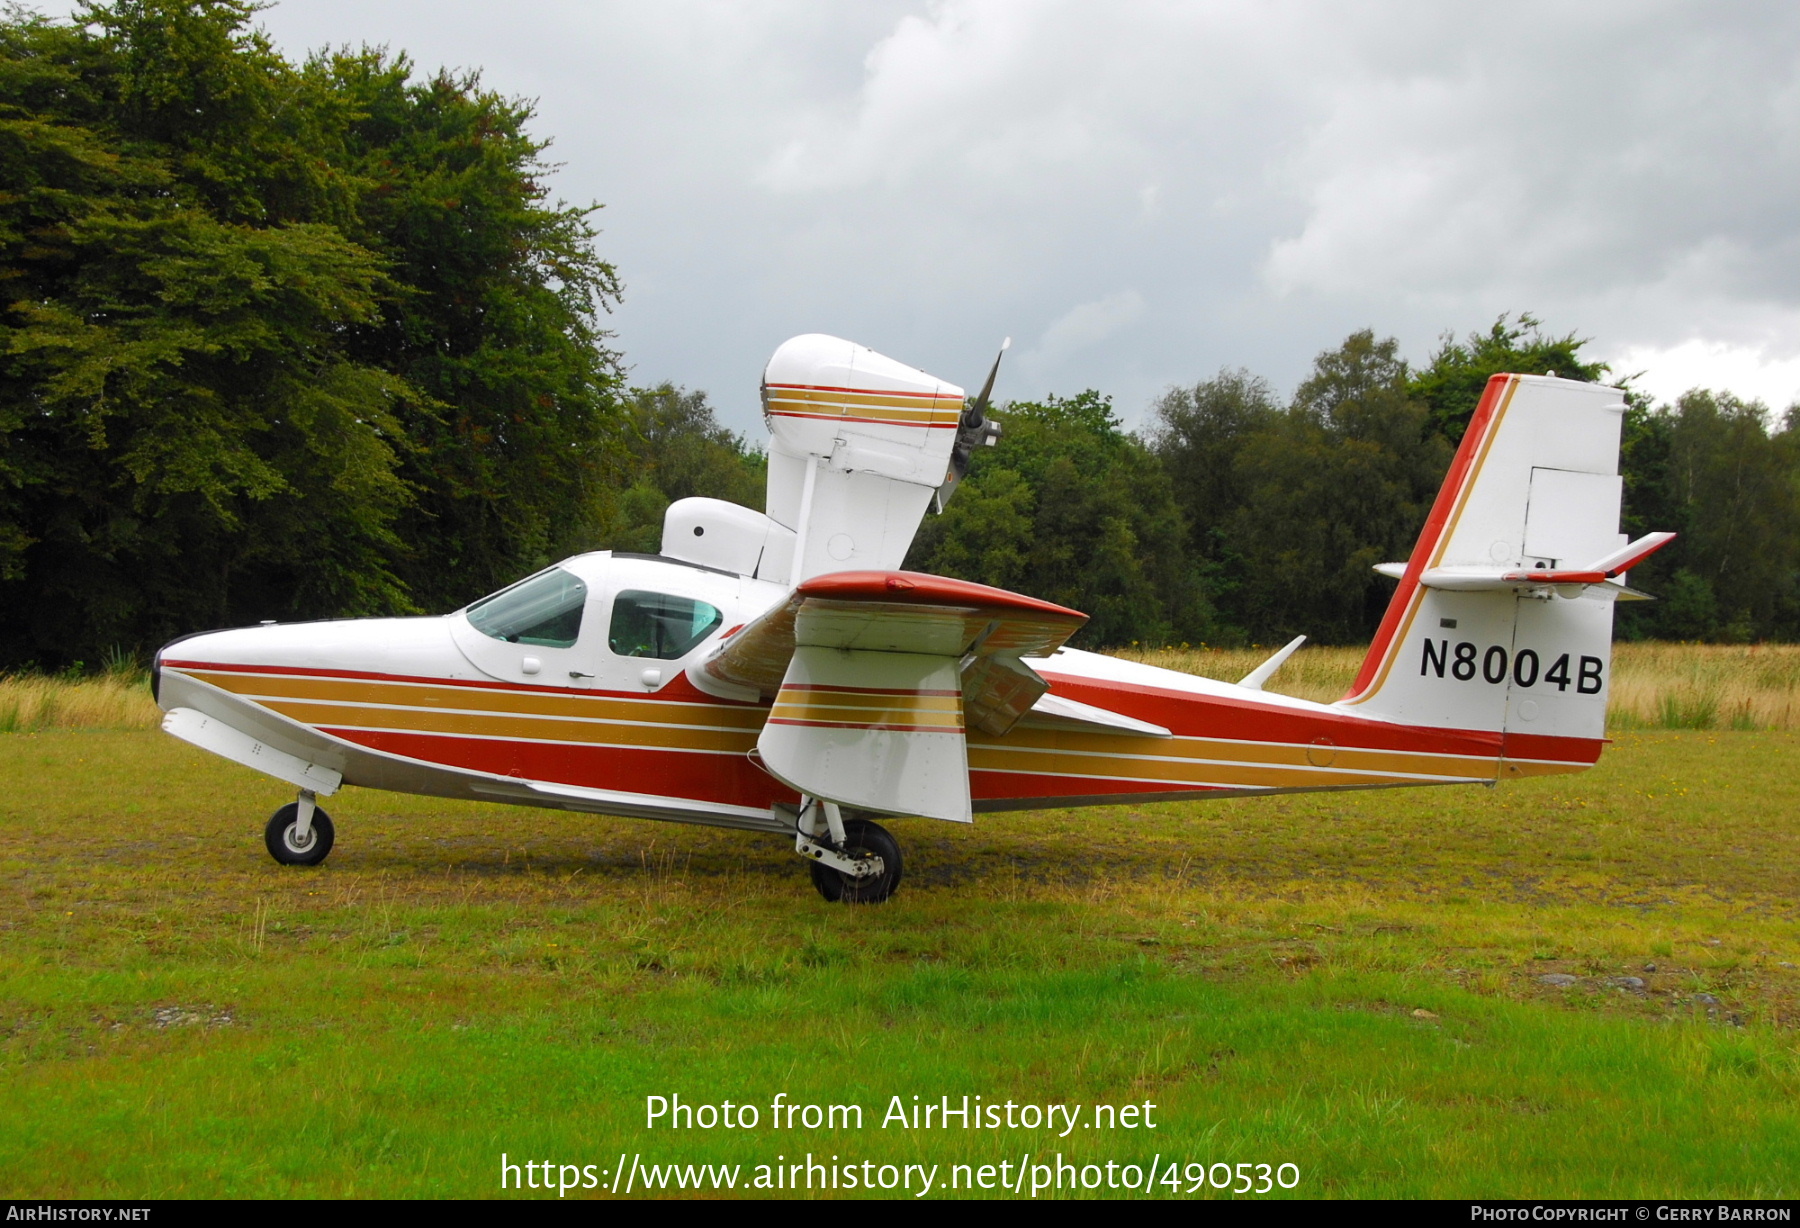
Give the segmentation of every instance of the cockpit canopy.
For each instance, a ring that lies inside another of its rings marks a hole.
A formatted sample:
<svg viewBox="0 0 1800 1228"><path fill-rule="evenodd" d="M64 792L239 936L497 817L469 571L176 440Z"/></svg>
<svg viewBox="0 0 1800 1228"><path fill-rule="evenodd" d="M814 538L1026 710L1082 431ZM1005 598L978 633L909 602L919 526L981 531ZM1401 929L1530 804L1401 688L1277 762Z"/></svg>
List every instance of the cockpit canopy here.
<svg viewBox="0 0 1800 1228"><path fill-rule="evenodd" d="M528 648L574 650L589 658L604 651L614 657L674 661L687 656L720 628L741 580L670 560L601 554L573 557L470 604L464 611L469 627L491 642ZM605 627L604 643L595 631Z"/></svg>
<svg viewBox="0 0 1800 1228"><path fill-rule="evenodd" d="M573 648L579 636L588 591L585 582L560 567L552 567L474 603L466 609L470 623L483 634L506 642L558 648Z"/></svg>

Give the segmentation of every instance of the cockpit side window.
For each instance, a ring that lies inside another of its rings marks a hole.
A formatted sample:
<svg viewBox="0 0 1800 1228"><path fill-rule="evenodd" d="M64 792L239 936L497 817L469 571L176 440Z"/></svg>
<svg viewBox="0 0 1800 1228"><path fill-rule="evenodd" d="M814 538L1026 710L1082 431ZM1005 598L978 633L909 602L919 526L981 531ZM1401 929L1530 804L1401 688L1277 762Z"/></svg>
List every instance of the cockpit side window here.
<svg viewBox="0 0 1800 1228"><path fill-rule="evenodd" d="M623 590L615 597L609 632L609 647L618 656L674 660L684 655L717 628L722 620L721 611L707 603L687 598L640 590Z"/></svg>
<svg viewBox="0 0 1800 1228"><path fill-rule="evenodd" d="M560 648L573 647L578 639L587 592L585 583L562 568L553 568L480 600L467 608L467 617L475 629L490 637L511 643Z"/></svg>

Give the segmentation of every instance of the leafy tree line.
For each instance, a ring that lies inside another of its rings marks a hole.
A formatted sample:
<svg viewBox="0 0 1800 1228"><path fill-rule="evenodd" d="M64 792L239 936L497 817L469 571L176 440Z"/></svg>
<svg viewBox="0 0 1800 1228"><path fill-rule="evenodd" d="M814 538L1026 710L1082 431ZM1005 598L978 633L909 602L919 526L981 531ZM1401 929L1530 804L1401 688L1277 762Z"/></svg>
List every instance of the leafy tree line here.
<svg viewBox="0 0 1800 1228"><path fill-rule="evenodd" d="M1143 437L1126 434L1100 394L1011 405L996 415L1006 427L1000 447L982 450L951 507L922 530L907 565L1033 593L1092 613L1086 644L1279 642L1301 632L1326 643L1359 643L1371 636L1395 586L1372 566L1406 559L1489 377L1500 372L1551 374L1587 381L1615 377L1604 364L1584 360L1577 335L1547 336L1533 318L1521 315L1463 339L1447 338L1421 370L1400 359L1396 342L1362 330L1323 354L1286 404L1265 380L1239 369L1163 394ZM1764 406L1722 393L1693 391L1666 407L1629 393L1622 451L1625 532L1676 529L1679 540L1632 574L1632 584L1662 599L1618 607L1622 636L1735 641L1800 638L1800 427L1794 411L1775 423Z"/></svg>
<svg viewBox="0 0 1800 1228"><path fill-rule="evenodd" d="M280 617L400 613L453 607L591 539L615 518L622 380L599 320L620 289L613 269L593 252L592 209L548 202L541 142L526 132L530 108L483 89L474 75L417 77L407 59L368 49L288 62L249 24L255 6L242 0L120 0L87 5L68 23L9 8L0 23L0 666L94 661L109 648L141 651L179 632Z"/></svg>

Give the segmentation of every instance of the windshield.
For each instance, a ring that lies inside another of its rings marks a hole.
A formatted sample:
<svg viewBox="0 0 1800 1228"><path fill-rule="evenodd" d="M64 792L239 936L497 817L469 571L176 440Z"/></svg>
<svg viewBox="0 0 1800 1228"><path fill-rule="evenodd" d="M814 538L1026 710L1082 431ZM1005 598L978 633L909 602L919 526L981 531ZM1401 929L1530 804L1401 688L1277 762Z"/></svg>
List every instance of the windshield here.
<svg viewBox="0 0 1800 1228"><path fill-rule="evenodd" d="M722 613L710 604L686 598L646 591L623 590L615 598L609 633L609 647L618 656L672 660L681 657L719 626L722 620Z"/></svg>
<svg viewBox="0 0 1800 1228"><path fill-rule="evenodd" d="M547 647L570 648L578 638L587 589L582 580L559 568L553 568L476 602L466 610L471 625L484 634L505 642Z"/></svg>

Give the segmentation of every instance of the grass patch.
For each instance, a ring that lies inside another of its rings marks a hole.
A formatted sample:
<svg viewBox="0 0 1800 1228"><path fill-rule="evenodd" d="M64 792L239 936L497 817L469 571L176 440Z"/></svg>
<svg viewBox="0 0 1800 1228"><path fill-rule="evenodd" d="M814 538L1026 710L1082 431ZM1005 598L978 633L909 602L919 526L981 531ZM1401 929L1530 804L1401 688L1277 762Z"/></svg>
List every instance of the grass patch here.
<svg viewBox="0 0 1800 1228"><path fill-rule="evenodd" d="M57 729L153 729L160 723L161 713L151 696L147 674L132 668L122 668L88 676L34 675L0 675L0 734L29 733Z"/></svg>
<svg viewBox="0 0 1800 1228"><path fill-rule="evenodd" d="M909 864L902 892L883 908L829 907L811 892L801 863L774 838L353 791L332 800L340 845L316 872L278 868L262 852L259 826L285 789L155 733L50 732L0 739L0 1180L17 1196L494 1195L501 1153L612 1169L621 1151L655 1161L759 1163L804 1155L894 1163L1015 1163L1023 1152L1084 1162L1294 1162L1310 1196L1791 1197L1800 1147L1800 782L1790 770L1800 739L1784 733L1626 733L1592 774L1498 787L1307 796L983 817L974 827L896 822ZM1157 1130L941 1132L880 1127L889 1096L969 1095L995 1102L1156 1103ZM764 1105L760 1130L645 1130L644 1096L679 1092L685 1100ZM770 1131L766 1107L777 1091L801 1102L861 1104L864 1128Z"/></svg>

